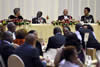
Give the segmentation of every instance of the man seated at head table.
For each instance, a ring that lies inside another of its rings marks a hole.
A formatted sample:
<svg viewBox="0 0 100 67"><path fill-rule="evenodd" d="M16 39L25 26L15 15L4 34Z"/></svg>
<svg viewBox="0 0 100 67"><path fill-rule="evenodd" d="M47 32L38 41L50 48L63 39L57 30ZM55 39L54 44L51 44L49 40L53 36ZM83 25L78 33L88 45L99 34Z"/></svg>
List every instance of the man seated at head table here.
<svg viewBox="0 0 100 67"><path fill-rule="evenodd" d="M32 19L32 23L35 24L46 23L46 19L41 16L43 15L42 11L38 11L37 14L37 16Z"/></svg>
<svg viewBox="0 0 100 67"><path fill-rule="evenodd" d="M28 34L25 39L25 43L19 47L15 50L15 54L17 54L23 61L25 65L25 67L44 67L39 57L39 53L37 47L36 49L36 45L37 37L34 35L36 34Z"/></svg>
<svg viewBox="0 0 100 67"><path fill-rule="evenodd" d="M81 22L82 21L85 23L94 23L94 19L92 15L89 14L91 10L89 9L91 8L88 7L84 8L84 14L81 18Z"/></svg>
<svg viewBox="0 0 100 67"><path fill-rule="evenodd" d="M68 15L68 10L66 9L64 9L63 13L64 14L60 16L59 15L58 20L62 21L68 19L72 19L72 16Z"/></svg>
<svg viewBox="0 0 100 67"><path fill-rule="evenodd" d="M20 14L20 8L16 8L13 10L14 14L15 15L11 15L7 18L10 19L23 19L23 18Z"/></svg>

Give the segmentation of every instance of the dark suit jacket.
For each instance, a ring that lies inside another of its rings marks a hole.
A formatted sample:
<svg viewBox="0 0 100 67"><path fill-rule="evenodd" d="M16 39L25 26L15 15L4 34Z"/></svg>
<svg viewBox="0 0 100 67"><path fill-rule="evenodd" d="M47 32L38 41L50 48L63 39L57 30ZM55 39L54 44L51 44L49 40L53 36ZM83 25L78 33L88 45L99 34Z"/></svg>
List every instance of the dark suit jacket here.
<svg viewBox="0 0 100 67"><path fill-rule="evenodd" d="M64 46L65 41L65 37L64 36L60 34L56 34L56 35L49 38L47 46L46 51L51 48L55 48L53 49L60 48L63 44Z"/></svg>
<svg viewBox="0 0 100 67"><path fill-rule="evenodd" d="M36 48L38 49L40 57L41 56L43 56L42 47L40 43L40 42L37 41L36 44Z"/></svg>
<svg viewBox="0 0 100 67"><path fill-rule="evenodd" d="M23 17L21 16L15 17L17 16L11 15L7 18L12 19L23 19Z"/></svg>
<svg viewBox="0 0 100 67"><path fill-rule="evenodd" d="M62 15L58 17L58 20L64 20L64 15ZM70 15L66 16L70 19L71 18L72 20L72 16L68 16Z"/></svg>
<svg viewBox="0 0 100 67"><path fill-rule="evenodd" d="M35 24L40 24L40 22L38 22L38 18L36 17L32 19L32 23ZM46 23L46 19L42 17L40 18L44 21L41 23Z"/></svg>
<svg viewBox="0 0 100 67"><path fill-rule="evenodd" d="M89 38L87 43L87 47L92 48L100 49L100 45L94 36L92 31L91 31L87 29L81 28L79 30L82 37L82 43L83 47L85 47L84 38L85 33L88 32L89 34Z"/></svg>
<svg viewBox="0 0 100 67"><path fill-rule="evenodd" d="M0 53L3 59L6 66L7 67L9 66L7 64L8 58L12 53L13 55L13 53L15 49L11 44L5 41L1 41L0 46Z"/></svg>
<svg viewBox="0 0 100 67"><path fill-rule="evenodd" d="M31 45L26 43L23 45L22 45L15 50L15 54L17 54L23 61L25 65L25 67L43 67L43 66L40 60L39 55L37 48L35 48Z"/></svg>
<svg viewBox="0 0 100 67"><path fill-rule="evenodd" d="M85 20L90 20L91 18L91 23L94 23L94 19L92 15L88 15L90 16L83 16L81 17L81 21L85 22L83 23L89 23Z"/></svg>

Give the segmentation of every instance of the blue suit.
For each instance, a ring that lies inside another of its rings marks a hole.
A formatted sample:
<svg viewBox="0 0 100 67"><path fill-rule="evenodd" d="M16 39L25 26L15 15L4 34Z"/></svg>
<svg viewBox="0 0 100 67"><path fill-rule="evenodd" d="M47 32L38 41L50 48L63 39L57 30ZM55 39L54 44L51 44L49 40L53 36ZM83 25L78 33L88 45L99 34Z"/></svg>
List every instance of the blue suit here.
<svg viewBox="0 0 100 67"><path fill-rule="evenodd" d="M17 54L23 61L25 65L25 67L43 67L42 62L40 60L38 50L31 45L26 43L22 45L15 50L15 54Z"/></svg>
<svg viewBox="0 0 100 67"><path fill-rule="evenodd" d="M6 67L9 67L7 65L8 57L12 54L13 54L15 49L10 42L9 42L5 40L1 41L0 42L0 53L4 61Z"/></svg>

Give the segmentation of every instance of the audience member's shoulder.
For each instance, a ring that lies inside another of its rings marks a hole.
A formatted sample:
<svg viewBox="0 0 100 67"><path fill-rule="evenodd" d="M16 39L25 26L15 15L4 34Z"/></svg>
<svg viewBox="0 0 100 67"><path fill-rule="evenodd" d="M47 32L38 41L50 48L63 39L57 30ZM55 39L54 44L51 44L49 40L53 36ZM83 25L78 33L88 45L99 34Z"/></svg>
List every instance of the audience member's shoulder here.
<svg viewBox="0 0 100 67"><path fill-rule="evenodd" d="M15 49L12 44L8 43L4 43L1 45L3 49Z"/></svg>
<svg viewBox="0 0 100 67"><path fill-rule="evenodd" d="M49 39L51 39L55 37L56 36L53 36L49 37Z"/></svg>

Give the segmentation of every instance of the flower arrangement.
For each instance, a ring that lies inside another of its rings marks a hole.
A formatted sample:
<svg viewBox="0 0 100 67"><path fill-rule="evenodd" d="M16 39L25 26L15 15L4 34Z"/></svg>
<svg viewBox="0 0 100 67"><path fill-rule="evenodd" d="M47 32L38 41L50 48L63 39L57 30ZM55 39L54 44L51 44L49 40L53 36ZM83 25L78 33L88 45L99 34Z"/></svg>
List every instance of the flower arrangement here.
<svg viewBox="0 0 100 67"><path fill-rule="evenodd" d="M75 19L70 20L66 19L68 20L64 20L60 21L60 20L50 22L55 26L56 25L65 26L74 25L80 22L78 21L73 20Z"/></svg>
<svg viewBox="0 0 100 67"><path fill-rule="evenodd" d="M98 19L97 21L98 25L100 25L100 21Z"/></svg>
<svg viewBox="0 0 100 67"><path fill-rule="evenodd" d="M0 23L3 23L1 24L6 25L10 22L14 22L15 24L20 26L21 25L27 25L31 23L31 21L29 20L23 19L25 20L19 19L3 19L5 20L1 20Z"/></svg>

